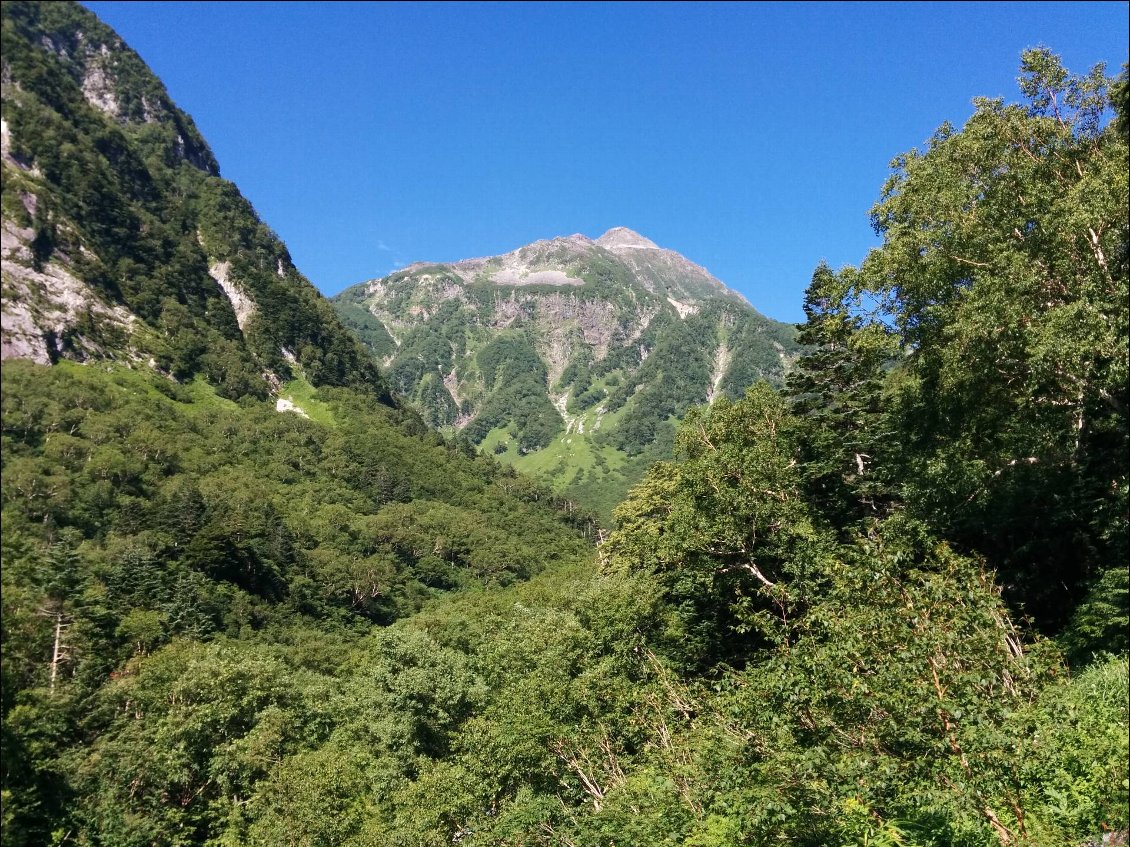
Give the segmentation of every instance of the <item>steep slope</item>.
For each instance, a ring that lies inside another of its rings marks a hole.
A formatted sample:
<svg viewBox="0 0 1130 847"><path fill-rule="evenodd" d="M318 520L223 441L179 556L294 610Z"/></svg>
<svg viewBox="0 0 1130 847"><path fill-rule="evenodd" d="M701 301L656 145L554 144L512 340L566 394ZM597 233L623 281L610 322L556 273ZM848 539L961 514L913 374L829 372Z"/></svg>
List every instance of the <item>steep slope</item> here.
<svg viewBox="0 0 1130 847"><path fill-rule="evenodd" d="M341 326L331 308L295 268L284 245L259 218L234 185L222 179L212 153L191 119L172 103L163 85L116 35L82 7L66 3L5 3L3 16L2 105L3 357L50 363L62 359L106 358L147 364L178 379L205 374L226 397L265 396L299 372L316 384L362 387L388 397L374 363Z"/></svg>
<svg viewBox="0 0 1130 847"><path fill-rule="evenodd" d="M524 578L558 557L550 548L582 551L585 519L533 483L430 432L415 412L393 403L377 365L290 261L285 247L258 218L234 185L219 178L216 161L188 116L178 110L140 58L92 14L73 3L5 3L3 7L4 223L4 539L25 538L16 558L36 557L37 542L86 541L95 558L135 548L159 559L167 577L195 573L271 603L313 590L300 604L306 610L392 618L438 589ZM513 527L540 527L541 539L523 553L513 529L492 529L498 512L534 506ZM382 585L350 600L345 586L358 566ZM181 504L159 518L164 500Z"/></svg>
<svg viewBox="0 0 1130 847"><path fill-rule="evenodd" d="M349 288L332 301L343 319L386 364L393 388L409 399L432 425L461 430L472 442L537 475L606 514L653 460L670 456L672 425L690 406L739 395L758 378L779 383L797 350L794 327L767 319L702 267L622 226L594 240L580 234L539 241L503 255L444 264L416 264L394 274Z"/></svg>

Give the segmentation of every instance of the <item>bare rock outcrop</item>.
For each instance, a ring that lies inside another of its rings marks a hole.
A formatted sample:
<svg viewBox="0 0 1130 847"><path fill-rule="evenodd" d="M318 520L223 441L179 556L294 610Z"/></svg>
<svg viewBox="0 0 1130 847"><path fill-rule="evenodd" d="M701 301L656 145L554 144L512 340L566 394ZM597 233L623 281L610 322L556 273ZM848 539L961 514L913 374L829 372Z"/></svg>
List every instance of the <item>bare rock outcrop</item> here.
<svg viewBox="0 0 1130 847"><path fill-rule="evenodd" d="M209 273L226 295L234 310L237 322L241 332L245 332L247 325L256 312L256 305L252 299L246 292L230 275L231 263L227 261L219 262L213 261L210 266Z"/></svg>
<svg viewBox="0 0 1130 847"><path fill-rule="evenodd" d="M87 285L73 274L65 257L58 253L49 261L37 266L31 246L35 232L4 219L0 239L2 291L2 319L0 323L0 359L23 358L47 365L62 353L61 344L65 338L76 352L99 352L97 341L74 331L83 323L105 329L116 327L129 334L137 319L122 307L106 303Z"/></svg>

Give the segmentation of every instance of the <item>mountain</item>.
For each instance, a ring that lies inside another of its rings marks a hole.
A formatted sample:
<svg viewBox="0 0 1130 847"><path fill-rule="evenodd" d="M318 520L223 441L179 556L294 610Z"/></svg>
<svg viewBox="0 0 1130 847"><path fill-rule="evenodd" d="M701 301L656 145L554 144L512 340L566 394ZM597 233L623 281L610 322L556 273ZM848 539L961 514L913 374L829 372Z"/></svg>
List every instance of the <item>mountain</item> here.
<svg viewBox="0 0 1130 847"><path fill-rule="evenodd" d="M385 364L391 387L418 408L430 425L460 430L471 442L606 513L653 460L670 456L674 423L692 406L723 396L737 398L759 378L779 384L799 349L793 326L766 318L701 266L629 229L618 226L594 240L579 234L535 242L503 255L444 264L417 263L388 276L351 287L332 299L342 319Z"/></svg>
<svg viewBox="0 0 1130 847"><path fill-rule="evenodd" d="M287 250L233 184L221 178L216 159L189 116L175 106L163 85L119 36L81 7L70 3L4 3L2 89L3 359L24 358L39 362L104 359L151 367L181 381L203 375L227 398L266 397L299 376L316 385L353 386L390 399L375 363L343 328L324 299L295 268Z"/></svg>
<svg viewBox="0 0 1130 847"><path fill-rule="evenodd" d="M9 539L18 538L14 572L63 537L85 549L102 579L128 551L159 560L162 580L194 579L215 626L232 602L271 605L291 601L316 615L391 620L433 595L469 583L507 582L531 575L567 548L573 557L586 550L589 519L533 482L428 430L418 414L394 400L374 358L339 321L332 307L294 267L285 247L220 171L205 141L143 62L114 32L78 4L6 2L3 7L3 432L5 573L9 564ZM522 516L502 530L495 527L497 515L512 509ZM382 584L358 595L357 577Z"/></svg>

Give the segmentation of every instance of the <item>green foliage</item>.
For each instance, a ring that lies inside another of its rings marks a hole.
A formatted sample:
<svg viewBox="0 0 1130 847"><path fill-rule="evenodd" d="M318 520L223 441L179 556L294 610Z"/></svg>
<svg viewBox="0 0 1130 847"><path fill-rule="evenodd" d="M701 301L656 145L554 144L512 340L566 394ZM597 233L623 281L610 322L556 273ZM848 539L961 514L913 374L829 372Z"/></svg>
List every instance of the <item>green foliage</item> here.
<svg viewBox="0 0 1130 847"><path fill-rule="evenodd" d="M810 347L787 378L787 389L797 421L799 456L805 478L807 498L834 524L846 526L861 519L882 514L891 497L888 462L893 434L884 415L883 392L887 369L895 357L897 341L889 327L873 315L864 314L857 273L849 267L837 275L823 263L815 271L804 302L807 321L801 327L799 340Z"/></svg>
<svg viewBox="0 0 1130 847"><path fill-rule="evenodd" d="M546 378L546 369L528 339L522 335L514 334L506 334L499 336L480 351L477 356L478 366L488 390L493 389L497 383L502 384L511 382L531 372L535 379L544 382Z"/></svg>
<svg viewBox="0 0 1130 847"><path fill-rule="evenodd" d="M375 357L383 358L396 351L396 344L383 323L363 308L354 304L335 299L331 302L343 325L357 336Z"/></svg>
<svg viewBox="0 0 1130 847"><path fill-rule="evenodd" d="M1123 141L1130 142L1130 65L1124 62L1122 72L1115 82L1111 84L1110 89L1112 105L1116 113L1114 125L1117 132L1121 133Z"/></svg>
<svg viewBox="0 0 1130 847"><path fill-rule="evenodd" d="M628 500L615 511L619 528L607 544L611 555L626 567L660 573L675 620L663 640L678 644L681 656L697 665L722 660L740 663L743 655L764 644L767 607L788 602L781 580L807 569L815 539L801 498L784 402L766 383L759 383L736 405L722 398L707 410L692 409L681 427L676 445L683 462L657 464Z"/></svg>
<svg viewBox="0 0 1130 847"><path fill-rule="evenodd" d="M395 574L378 592L387 601L417 579L431 581L424 554L446 556L435 540L442 534L459 540L454 568L472 567L473 579L497 580L529 575L575 547L514 544L513 535L493 540L484 512L539 510L493 486L512 484L485 460L470 460L441 442L428 444L399 431L395 418L349 394L323 397L337 420L349 420L336 429L267 407L235 407L217 399L165 398L162 378L116 370L108 374L72 368L44 369L19 362L4 367L4 452L6 518L31 527L45 517L48 540L70 526L96 544L106 563L94 572L116 603L142 603L154 616L135 616L123 632L151 631L159 619L178 632L176 608L193 595L196 575L221 593L208 601L196 597L200 609L263 600L278 603L320 572L351 573L344 561L386 554ZM32 573L42 591L61 602L81 589L74 541L56 542L48 565ZM379 514L399 500L413 500L427 524L414 531L414 521ZM326 610L348 599L349 589L337 596L327 595L317 603ZM552 527L529 515L519 521L535 534ZM349 527L332 510L334 504L350 504ZM325 591L339 591L339 576L324 583ZM361 522L368 513L377 523Z"/></svg>
<svg viewBox="0 0 1130 847"><path fill-rule="evenodd" d="M608 373L614 368L631 368L624 381L609 392L605 405L608 410L626 409L613 431L607 437L609 442L629 455L638 455L654 442L668 418L681 418L691 406L705 402L713 389L733 400L741 397L748 386L762 379L780 385L784 376L784 362L777 351L795 350L797 345L791 332L755 313L726 304L712 303L704 307L698 314L680 319L666 313L653 321L639 341L648 354L646 360L638 364L638 355L623 361L610 356L593 368L594 375ZM575 389L576 403L582 407L584 395ZM715 374L721 362L727 367Z"/></svg>
<svg viewBox="0 0 1130 847"><path fill-rule="evenodd" d="M335 427L257 404L233 405L196 383L194 392L146 372L6 363L3 384L5 761L11 749L20 765L5 769L5 840L33 841L65 817L69 826L107 843L199 843L226 831L245 832L244 801L281 755L328 736L320 726L319 683L281 665L280 654L251 646L272 634L311 624L323 629L319 638L412 614L441 592L508 583L579 558L587 548L568 523L583 517L554 511L561 502L483 459L472 458L433 436L410 435L418 421L361 393L323 391ZM423 708L410 757L398 766L406 776L416 772L415 757L442 755L443 714L464 715L467 706L446 698ZM413 661L448 685L459 676L417 639ZM385 760L406 743L405 726L394 721L384 730ZM389 671L381 685L412 702L405 670ZM64 627L57 681L51 682L55 622ZM407 717L401 703L372 706L376 713ZM92 696L100 705L86 717L81 703Z"/></svg>
<svg viewBox="0 0 1130 847"><path fill-rule="evenodd" d="M983 100L961 133L942 126L926 150L899 157L872 218L885 243L862 266L863 287L884 302L908 352L891 415L910 505L956 542L987 555L998 567L1009 597L1049 633L1059 630L1102 570L1127 561L1125 521L1128 485L1127 368L1127 179L1125 138L1101 120L1111 101L1101 67L1084 77L1070 76L1049 51L1042 49L1024 53L1021 85L1029 101L1023 106Z"/></svg>
<svg viewBox="0 0 1130 847"><path fill-rule="evenodd" d="M563 429L531 329L520 322L481 345L455 303L434 310L427 329L402 337L389 378L422 398L423 415L387 404L379 377L297 279L284 251L235 191L198 164L162 160L160 130L135 126L137 102L121 92L129 120L110 129L76 93L75 34L91 17L72 5L4 5L5 60L29 80L20 106L36 144L76 143L62 152L15 150L59 169L37 226L48 263L76 219L103 248L104 291L146 317L166 375L121 365L5 363L1 389L3 844L416 845L900 845L966 847L1084 844L1127 827L1125 298L1126 259L1124 130L1101 126L1106 85L1100 72L1075 80L1044 50L1024 56L1025 108L983 102L964 131L941 130L928 151L903 158L875 213L886 243L859 269L816 269L800 338L810 349L783 393L762 380L735 397L715 370L765 327L710 315L655 320L638 343L597 363L577 355L557 383L580 410L602 390L621 439L571 476L574 491L603 478L642 478L616 512L618 527L591 556L591 518L543 486L427 429L455 414L447 375L478 370L487 393L469 433L532 452ZM226 302L199 281L219 246L260 310L241 333ZM311 417L278 412L251 389L263 364L295 377L285 390ZM624 293L617 264L603 259L578 289ZM1053 642L1012 621L1017 602L1070 650L1071 670ZM29 47L45 20L68 50L56 61ZM96 157L72 125L98 121L104 132ZM154 98L160 93L123 58L122 79ZM191 215L157 188L176 180ZM455 284L440 265L423 270L438 287ZM701 409L705 384L720 395Z"/></svg>
<svg viewBox="0 0 1130 847"><path fill-rule="evenodd" d="M1106 650L1125 655L1130 647L1130 633L1125 625L1127 610L1130 606L1130 571L1117 563L1101 570L1098 579L1090 586L1084 599L1075 609L1061 640L1071 657L1080 662L1086 662L1096 650Z"/></svg>
<svg viewBox="0 0 1130 847"><path fill-rule="evenodd" d="M478 352L477 361L487 389L492 392L464 434L474 443L480 443L493 428L513 423L520 453L545 447L563 429L560 415L547 396L548 375L544 366L525 334L505 334L499 336Z"/></svg>
<svg viewBox="0 0 1130 847"><path fill-rule="evenodd" d="M663 589L665 614L653 619L651 639L675 667L702 669L718 661L713 673L695 673L684 686L670 679L662 686L671 718L649 717L665 773L682 761L680 801L701 822L690 843L767 843L781 837L798 844L900 844L1065 843L1099 831L1103 813L1119 827L1125 771L1125 705L1119 687L1125 659L1106 666L1102 693L1088 685L1074 729L1062 729L1063 710L1053 675L1061 670L1047 642L1025 649L988 573L941 542L924 525L897 515L862 531L823 523L795 496L803 487L785 404L764 387L731 408L716 403L707 417L689 417L680 435L684 461L657 466L618 511L622 525L604 548L611 569L652 575ZM1061 716L1055 733L1084 732L1087 720L1097 721L1089 742L1060 747L1029 727L1052 719ZM1041 829L1045 813L1057 822ZM1045 703L1035 697L1048 683Z"/></svg>
<svg viewBox="0 0 1130 847"><path fill-rule="evenodd" d="M1108 655L1072 679L1063 679L1045 689L1017 731L1031 734L1033 748L1021 764L1022 772L1019 782L1026 806L1031 810L1027 825L1035 844L1070 843L1082 832L1126 831L1130 825L1128 790L1128 763L1130 756L1126 726L1130 723L1127 661L1124 653L1121 659Z"/></svg>

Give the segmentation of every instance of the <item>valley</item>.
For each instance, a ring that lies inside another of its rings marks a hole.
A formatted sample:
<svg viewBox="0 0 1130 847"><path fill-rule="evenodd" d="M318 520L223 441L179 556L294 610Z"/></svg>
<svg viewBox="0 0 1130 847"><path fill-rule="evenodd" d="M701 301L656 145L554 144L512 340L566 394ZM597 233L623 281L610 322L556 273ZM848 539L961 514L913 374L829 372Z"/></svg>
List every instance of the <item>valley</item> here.
<svg viewBox="0 0 1130 847"><path fill-rule="evenodd" d="M625 847L1093 847L1124 844L1130 832L1130 419L1128 415L1130 107L1128 72L1072 74L1047 47L1021 53L1019 101L979 99L963 127L943 124L926 144L894 159L870 217L882 243L853 266L814 260L799 326L772 321L699 265L627 228L542 239L498 256L413 265L323 298L141 56L82 4L4 0L2 18L2 372L0 376L0 641L3 847ZM461 27L473 12L506 32L525 5L423 6L429 29L454 13L460 51L481 58ZM312 5L261 5L225 74L270 35L274 15L309 15ZM319 4L300 34L312 38L343 15L419 14L370 4ZM234 7L176 4L175 15L216 17ZM381 82L409 85L412 74L399 66ZM535 8L568 23L575 6ZM631 3L581 13L636 14ZM437 72L434 49L411 72ZM680 9L679 40L699 8ZM745 10L711 6L720 21Z"/></svg>

